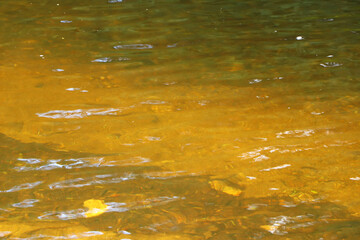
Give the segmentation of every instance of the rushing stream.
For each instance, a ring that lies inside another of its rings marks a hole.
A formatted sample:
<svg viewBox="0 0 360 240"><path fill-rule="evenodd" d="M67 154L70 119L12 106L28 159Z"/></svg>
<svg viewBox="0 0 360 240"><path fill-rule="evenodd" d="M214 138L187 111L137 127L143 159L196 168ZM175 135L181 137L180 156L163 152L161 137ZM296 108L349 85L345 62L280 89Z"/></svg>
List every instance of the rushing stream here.
<svg viewBox="0 0 360 240"><path fill-rule="evenodd" d="M193 240L272 239L313 240L360 239L360 44L360 2L350 0L256 1L176 0L0 0L0 239L70 239Z"/></svg>

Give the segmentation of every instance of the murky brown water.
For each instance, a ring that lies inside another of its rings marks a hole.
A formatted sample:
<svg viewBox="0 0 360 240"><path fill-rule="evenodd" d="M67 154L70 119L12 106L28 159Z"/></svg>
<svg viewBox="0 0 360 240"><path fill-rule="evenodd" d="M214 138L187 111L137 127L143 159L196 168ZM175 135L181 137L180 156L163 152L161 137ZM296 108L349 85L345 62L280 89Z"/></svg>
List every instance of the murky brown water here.
<svg viewBox="0 0 360 240"><path fill-rule="evenodd" d="M360 216L359 77L360 5L355 1L197 1L132 1L128 0L52 1L1 0L0 5L0 178L0 237L7 239L303 239L360 239Z"/></svg>

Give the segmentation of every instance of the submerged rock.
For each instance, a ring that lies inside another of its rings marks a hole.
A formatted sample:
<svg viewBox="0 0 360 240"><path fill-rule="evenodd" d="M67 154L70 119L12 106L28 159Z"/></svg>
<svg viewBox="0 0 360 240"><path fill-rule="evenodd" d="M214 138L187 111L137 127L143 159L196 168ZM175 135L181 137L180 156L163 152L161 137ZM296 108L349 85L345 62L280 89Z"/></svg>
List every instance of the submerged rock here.
<svg viewBox="0 0 360 240"><path fill-rule="evenodd" d="M215 190L221 192L234 196L239 196L243 193L244 187L245 178L243 174L241 173L240 173L229 177L223 178L221 177L223 176L216 176L209 180L210 187Z"/></svg>
<svg viewBox="0 0 360 240"><path fill-rule="evenodd" d="M209 183L211 187L212 188L217 191L218 191L234 196L239 196L242 192L242 191L239 186L225 180L210 180Z"/></svg>

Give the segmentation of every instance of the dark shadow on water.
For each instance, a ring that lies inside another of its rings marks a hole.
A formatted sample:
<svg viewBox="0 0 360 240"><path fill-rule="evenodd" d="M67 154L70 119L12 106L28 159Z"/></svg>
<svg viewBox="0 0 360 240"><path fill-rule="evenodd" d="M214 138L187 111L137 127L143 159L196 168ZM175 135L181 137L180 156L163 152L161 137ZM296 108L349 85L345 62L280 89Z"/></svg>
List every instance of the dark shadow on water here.
<svg viewBox="0 0 360 240"><path fill-rule="evenodd" d="M38 227L11 235L13 240L18 237L33 238L46 232L50 234L49 226L42 223L51 224L51 228L57 229L57 224L61 222L57 235L66 235L65 230L72 231L70 226L82 226L92 231L110 232L114 236L123 237L124 231L131 233L133 237L140 236L151 236L159 233L182 236L191 239L287 239L357 239L360 234L360 220L349 213L345 207L321 200L317 202L299 203L288 197L246 198L246 188L241 196L234 196L212 189L209 183L209 176L198 176L175 173L164 174L161 168L154 166L107 166L97 165L88 160L96 155L85 153L57 151L45 144L29 143L22 143L0 133L0 150L1 170L8 173L1 176L0 201L0 217L16 224L31 224ZM84 213L88 210L83 206L84 200L93 199L102 199L109 208L106 212L99 216L86 219Z"/></svg>
<svg viewBox="0 0 360 240"><path fill-rule="evenodd" d="M71 151L59 151L53 150L51 144L29 143L22 143L22 142L7 136L4 134L0 133L0 159L2 164L5 164L15 158L18 158L20 153L23 157L32 158L37 158L40 156L43 158L78 158L94 156L94 154L87 153L83 153Z"/></svg>
<svg viewBox="0 0 360 240"><path fill-rule="evenodd" d="M179 177L168 179L158 179L138 178L137 181L127 183L127 189L138 189L138 192L134 191L129 194L142 194L144 199L153 199L157 197L167 197L154 202L149 201L144 205L140 204L124 212L106 212L101 220L95 218L83 219L83 224L89 227L97 226L96 230L104 230L109 226L114 226L115 231L125 230L134 234L144 234L151 235L156 233L181 234L201 239L277 239L281 236L286 236L292 239L318 239L324 236L332 236L336 239L351 238L355 234L360 234L359 228L360 220L352 216L345 207L332 203L324 201L309 203L294 203L290 197L247 198L243 196L236 197L210 189L207 176L201 177ZM107 199L110 203L112 197Z"/></svg>

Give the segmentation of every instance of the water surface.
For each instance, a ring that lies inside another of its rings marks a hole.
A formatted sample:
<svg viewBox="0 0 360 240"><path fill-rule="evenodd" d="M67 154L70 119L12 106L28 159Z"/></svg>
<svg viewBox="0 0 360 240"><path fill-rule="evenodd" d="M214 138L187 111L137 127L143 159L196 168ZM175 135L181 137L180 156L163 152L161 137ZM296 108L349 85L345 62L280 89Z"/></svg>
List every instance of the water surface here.
<svg viewBox="0 0 360 240"><path fill-rule="evenodd" d="M144 1L116 0L64 1L17 1L3 0L0 4L0 112L0 236L9 239L321 239L356 239L360 238L359 105L359 76L360 4L355 1L216 1L212 0ZM94 217L87 217L84 202L90 199L101 200L107 207L106 212Z"/></svg>

